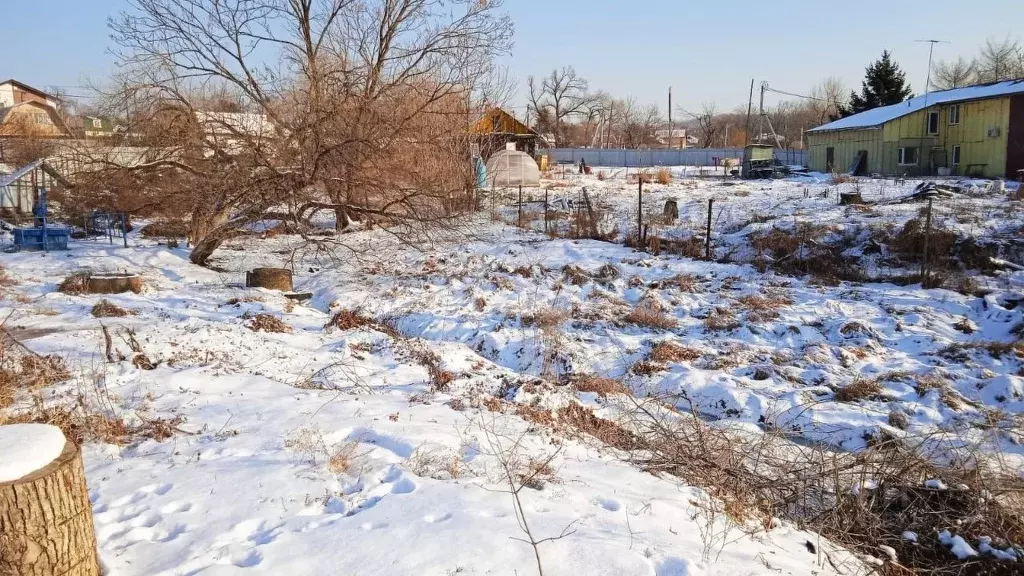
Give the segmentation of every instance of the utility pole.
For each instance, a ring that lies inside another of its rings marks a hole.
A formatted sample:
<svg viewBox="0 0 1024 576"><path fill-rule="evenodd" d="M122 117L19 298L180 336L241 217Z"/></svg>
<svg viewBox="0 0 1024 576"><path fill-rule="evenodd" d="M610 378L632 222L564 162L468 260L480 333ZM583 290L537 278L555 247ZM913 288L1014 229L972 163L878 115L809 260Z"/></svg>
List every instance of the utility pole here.
<svg viewBox="0 0 1024 576"><path fill-rule="evenodd" d="M673 146L673 140L674 134L672 116L672 87L670 86L668 90L668 121L669 127L668 142L667 147L672 150Z"/></svg>
<svg viewBox="0 0 1024 576"><path fill-rule="evenodd" d="M755 79L751 80L746 121L745 132L745 146L750 143L750 136L751 124L750 124L752 108L752 99Z"/></svg>
<svg viewBox="0 0 1024 576"><path fill-rule="evenodd" d="M948 43L947 41L932 39L926 40L916 40L915 42L929 44L929 50L928 67L926 77L926 89L923 102L924 122L924 127L919 144L919 149L917 161L923 174L925 167L923 155L924 153L924 140L928 136L929 120L928 104L931 85L930 81L932 69L933 53L935 44L940 43ZM929 173L931 170L931 154L929 149L927 162L927 166Z"/></svg>

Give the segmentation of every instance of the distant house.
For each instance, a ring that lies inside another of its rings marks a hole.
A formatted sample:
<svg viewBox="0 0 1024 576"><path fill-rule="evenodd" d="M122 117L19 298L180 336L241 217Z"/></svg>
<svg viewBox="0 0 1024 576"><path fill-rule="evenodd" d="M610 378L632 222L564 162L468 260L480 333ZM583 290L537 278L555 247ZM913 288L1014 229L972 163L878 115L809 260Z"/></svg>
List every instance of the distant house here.
<svg viewBox="0 0 1024 576"><path fill-rule="evenodd" d="M81 134L85 139L104 138L109 138L123 135L126 131L124 126L107 117L94 116L90 115L83 115L68 123L74 123L73 129Z"/></svg>
<svg viewBox="0 0 1024 576"><path fill-rule="evenodd" d="M234 153L249 147L261 145L276 136L274 125L266 115L256 113L238 112L215 112L197 111L196 116L205 140L217 148Z"/></svg>
<svg viewBox="0 0 1024 576"><path fill-rule="evenodd" d="M56 109L58 105L58 99L54 96L13 79L10 79L0 83L0 108L8 108L20 104L28 102L35 102L46 105Z"/></svg>
<svg viewBox="0 0 1024 576"><path fill-rule="evenodd" d="M675 149L682 149L696 145L699 141L697 137L687 135L687 130L682 128L678 128L670 130L666 129L655 130L655 138L657 143L665 147Z"/></svg>
<svg viewBox="0 0 1024 576"><path fill-rule="evenodd" d="M914 176L945 174L1016 178L1024 174L1024 114L1024 79L933 92L894 105L872 109L807 131L810 165L813 170Z"/></svg>
<svg viewBox="0 0 1024 576"><path fill-rule="evenodd" d="M538 134L523 123L507 112L500 108L492 108L485 113L470 129L480 147L481 156L486 159L498 150L513 149L535 156L540 138Z"/></svg>

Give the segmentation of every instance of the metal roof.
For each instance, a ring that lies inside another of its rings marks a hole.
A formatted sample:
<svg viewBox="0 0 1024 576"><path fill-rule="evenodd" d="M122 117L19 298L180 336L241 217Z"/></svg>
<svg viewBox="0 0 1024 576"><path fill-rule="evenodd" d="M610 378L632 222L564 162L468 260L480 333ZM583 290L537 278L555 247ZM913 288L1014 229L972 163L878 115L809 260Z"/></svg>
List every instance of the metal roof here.
<svg viewBox="0 0 1024 576"><path fill-rule="evenodd" d="M945 104L1019 94L1024 94L1024 79L1013 80L946 90L915 97L898 104L873 109L850 116L810 130L809 133L841 130L874 128L896 119L938 104Z"/></svg>

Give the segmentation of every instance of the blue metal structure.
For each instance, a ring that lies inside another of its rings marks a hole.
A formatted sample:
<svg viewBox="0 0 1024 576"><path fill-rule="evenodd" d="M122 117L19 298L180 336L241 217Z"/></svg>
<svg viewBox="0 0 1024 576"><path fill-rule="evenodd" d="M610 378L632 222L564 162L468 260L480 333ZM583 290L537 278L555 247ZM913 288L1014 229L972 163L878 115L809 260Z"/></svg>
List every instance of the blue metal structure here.
<svg viewBox="0 0 1024 576"><path fill-rule="evenodd" d="M47 192L44 188L39 191L38 197L32 208L34 227L18 227L13 230L15 250L21 250L34 251L67 250L70 231L68 227L47 225Z"/></svg>

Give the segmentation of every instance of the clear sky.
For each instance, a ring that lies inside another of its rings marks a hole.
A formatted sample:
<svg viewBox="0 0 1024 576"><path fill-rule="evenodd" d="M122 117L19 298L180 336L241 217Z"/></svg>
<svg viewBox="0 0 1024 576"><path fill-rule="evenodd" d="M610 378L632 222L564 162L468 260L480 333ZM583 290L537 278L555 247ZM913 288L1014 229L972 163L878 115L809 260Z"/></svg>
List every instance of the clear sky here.
<svg viewBox="0 0 1024 576"><path fill-rule="evenodd" d="M951 42L936 46L936 59L974 55L987 36L1002 39L1009 36L1023 40L1024 0L924 0L865 0L849 3L797 0L752 1L626 0L505 0L505 7L516 22L516 47L506 63L521 86L515 104L525 105L525 79L531 74L540 76L557 66L572 65L597 89L665 106L668 86L673 85L677 104L694 109L707 100L727 109L745 102L751 77L785 91L805 93L825 76L839 76L849 88L858 88L866 65L889 48L918 93L925 84L928 47L913 40L933 38ZM0 77L13 77L38 87L63 86L71 94L85 94L80 86L89 77L101 79L112 69L106 18L128 6L127 0L5 0L0 35Z"/></svg>

